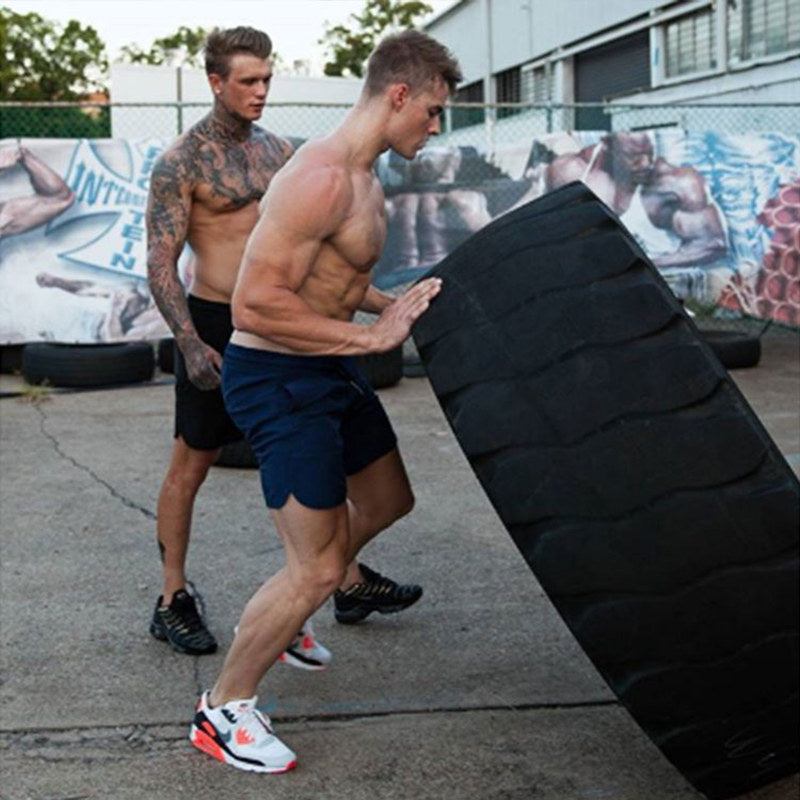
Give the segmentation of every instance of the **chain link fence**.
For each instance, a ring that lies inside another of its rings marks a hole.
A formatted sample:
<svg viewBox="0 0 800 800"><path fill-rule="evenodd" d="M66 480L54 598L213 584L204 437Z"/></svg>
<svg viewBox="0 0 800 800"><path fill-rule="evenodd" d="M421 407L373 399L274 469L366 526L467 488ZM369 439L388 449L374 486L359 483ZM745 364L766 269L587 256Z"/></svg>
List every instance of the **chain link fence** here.
<svg viewBox="0 0 800 800"><path fill-rule="evenodd" d="M796 136L800 130L800 105L793 103L754 104L714 104L632 105L611 104L536 105L514 104L453 104L446 109L439 145L470 145L484 151L561 131L634 131L673 128L689 131L712 131L733 135L761 132L775 132ZM191 103L0 103L0 138L78 138L169 139L185 131L211 110L211 104ZM261 124L279 134L300 140L325 135L342 121L350 106L340 104L274 103L267 106Z"/></svg>
<svg viewBox="0 0 800 800"><path fill-rule="evenodd" d="M411 163L388 152L377 165L390 209L411 233L401 242L387 242L387 258L399 265L392 279L397 284L415 277L487 221L548 190L552 164L564 156L593 153L601 142L648 130L655 157L674 167L688 164L701 177L718 210L728 244L728 261L734 274L730 286L720 288L718 275L704 265L667 266L662 272L675 292L703 315L782 320L776 310L786 305L789 293L800 294L799 276L792 272L799 256L800 206L779 198L794 197L800 187L800 104L721 104L627 105L615 102L606 104L542 105L504 104L456 104L445 109L441 134ZM26 138L159 140L165 145L209 113L212 104L184 103L42 104L0 103L0 139ZM344 120L350 105L269 103L259 124L297 143L327 134ZM781 290L768 303L764 296L779 282Z"/></svg>

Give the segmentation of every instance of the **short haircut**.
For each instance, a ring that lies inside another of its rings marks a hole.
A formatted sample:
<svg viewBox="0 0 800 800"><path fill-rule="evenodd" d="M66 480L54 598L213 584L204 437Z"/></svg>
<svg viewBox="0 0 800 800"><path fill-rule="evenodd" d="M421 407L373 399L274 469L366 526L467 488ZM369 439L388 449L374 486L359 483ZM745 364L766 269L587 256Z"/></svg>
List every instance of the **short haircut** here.
<svg viewBox="0 0 800 800"><path fill-rule="evenodd" d="M440 78L446 83L451 94L462 79L462 75L458 62L450 51L443 45L428 35L416 30L407 30L399 33L390 35L383 39L371 54L368 62L365 86L368 96L375 96L393 83L406 83L414 93L421 90L430 82Z"/></svg>
<svg viewBox="0 0 800 800"><path fill-rule="evenodd" d="M267 34L251 27L242 26L229 29L214 29L207 37L204 48L205 56L205 69L207 74L217 74L224 78L228 75L230 68L230 60L233 55L244 53L266 60L272 52L272 42Z"/></svg>

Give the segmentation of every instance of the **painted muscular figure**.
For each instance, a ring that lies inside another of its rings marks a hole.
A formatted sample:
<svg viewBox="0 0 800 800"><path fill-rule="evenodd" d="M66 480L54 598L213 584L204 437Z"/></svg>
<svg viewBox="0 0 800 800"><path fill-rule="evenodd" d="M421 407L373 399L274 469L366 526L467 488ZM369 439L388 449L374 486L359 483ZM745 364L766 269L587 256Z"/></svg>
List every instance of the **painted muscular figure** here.
<svg viewBox="0 0 800 800"><path fill-rule="evenodd" d="M35 194L13 198L0 202L0 238L19 234L35 228L47 222L60 214L74 202L75 196L61 177L50 167L34 155L29 149L22 147L7 147L0 151L0 172L10 169L17 165L21 166L27 173Z"/></svg>
<svg viewBox="0 0 800 800"><path fill-rule="evenodd" d="M661 268L698 265L710 263L725 255L727 247L721 214L709 197L703 177L693 167L675 167L662 158L655 158L651 138L645 133L620 132L605 137L596 145L585 148L577 153L558 157L548 167L546 173L546 189L554 189L576 180L582 181L602 200L619 215L622 222L637 235L656 266Z"/></svg>

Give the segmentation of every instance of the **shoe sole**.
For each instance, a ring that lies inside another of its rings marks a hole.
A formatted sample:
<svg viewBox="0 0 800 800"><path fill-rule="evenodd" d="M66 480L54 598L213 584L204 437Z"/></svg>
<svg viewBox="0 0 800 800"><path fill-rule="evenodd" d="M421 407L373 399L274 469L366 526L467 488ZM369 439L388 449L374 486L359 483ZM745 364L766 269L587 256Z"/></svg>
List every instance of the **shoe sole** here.
<svg viewBox="0 0 800 800"><path fill-rule="evenodd" d="M296 668L309 671L324 671L330 664L324 663L313 661L305 661L294 654L284 651L277 659L278 662Z"/></svg>
<svg viewBox="0 0 800 800"><path fill-rule="evenodd" d="M267 767L240 761L230 756L205 732L198 728L193 724L190 730L190 742L197 749L216 760L240 770L266 774L280 774L293 770L297 765L296 759L281 767Z"/></svg>
<svg viewBox="0 0 800 800"><path fill-rule="evenodd" d="M211 649L198 649L189 647L185 647L172 641L161 627L151 622L149 630L152 636L157 640L167 642L172 649L176 652L183 654L199 656L200 655L209 655L215 653L219 647L215 644Z"/></svg>
<svg viewBox="0 0 800 800"><path fill-rule="evenodd" d="M387 607L379 607L368 609L358 608L341 611L334 608L334 614L336 621L342 624L355 624L366 619L371 613L390 614L398 613L414 605L422 596L408 602Z"/></svg>

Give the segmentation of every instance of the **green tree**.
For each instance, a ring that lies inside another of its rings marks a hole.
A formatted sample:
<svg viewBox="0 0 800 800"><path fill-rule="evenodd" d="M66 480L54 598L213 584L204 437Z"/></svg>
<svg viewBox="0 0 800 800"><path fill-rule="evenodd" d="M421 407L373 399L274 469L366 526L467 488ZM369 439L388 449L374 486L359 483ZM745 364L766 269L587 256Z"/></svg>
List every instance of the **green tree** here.
<svg viewBox="0 0 800 800"><path fill-rule="evenodd" d="M433 10L427 3L416 0L365 0L365 5L360 14L351 14L350 18L355 22L351 25L326 26L325 34L319 43L325 45L327 61L324 67L324 74L331 76L346 76L363 77L366 61L382 34L389 33L414 27L415 22Z"/></svg>
<svg viewBox="0 0 800 800"><path fill-rule="evenodd" d="M131 63L140 63L154 65L165 65L203 67L202 55L203 47L208 31L202 27L190 28L182 25L174 34L159 38L154 40L149 50L144 51L137 45L132 43L121 48L122 60Z"/></svg>
<svg viewBox="0 0 800 800"><path fill-rule="evenodd" d="M46 19L36 13L19 14L2 5L0 9L0 100L13 101L63 101L76 100L90 92L104 89L103 83L108 67L105 45L93 27L83 25L72 19L65 26Z"/></svg>

